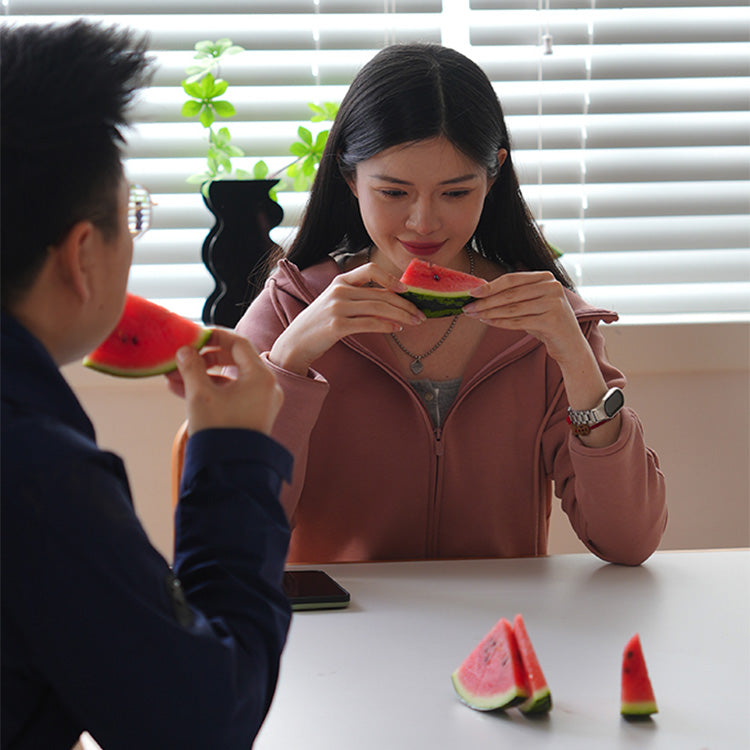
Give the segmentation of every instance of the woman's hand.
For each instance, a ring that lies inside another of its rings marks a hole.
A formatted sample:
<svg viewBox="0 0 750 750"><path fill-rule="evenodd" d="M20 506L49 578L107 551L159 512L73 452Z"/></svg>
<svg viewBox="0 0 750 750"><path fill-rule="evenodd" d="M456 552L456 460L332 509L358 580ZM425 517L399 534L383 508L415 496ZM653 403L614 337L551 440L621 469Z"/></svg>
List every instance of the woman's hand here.
<svg viewBox="0 0 750 750"><path fill-rule="evenodd" d="M186 399L189 435L207 428L236 428L253 429L269 435L283 401L283 392L269 368L262 362L251 343L244 338L226 329L214 329L206 347L199 353L190 347L182 347L177 354L178 370L167 375L168 385L171 391ZM210 369L231 366L236 369L236 378L208 373Z"/></svg>
<svg viewBox="0 0 750 750"><path fill-rule="evenodd" d="M568 300L563 286L549 271L506 273L471 292L476 300L464 307L464 313L489 325L512 330L522 330L534 336L544 344L550 356L561 365L578 360L588 346Z"/></svg>
<svg viewBox="0 0 750 750"><path fill-rule="evenodd" d="M394 293L406 290L405 286L373 263L367 263L348 272L338 275L322 293L303 311L297 316L275 342L269 354L270 361L291 372L306 375L311 365L337 342L347 336L362 333L388 333L400 331L404 326L418 324L425 320L425 315L411 303Z"/></svg>
<svg viewBox="0 0 750 750"><path fill-rule="evenodd" d="M475 300L464 307L464 313L489 325L512 330L522 330L534 336L544 344L548 353L560 366L569 404L574 410L592 409L608 390L595 356L579 325L563 287L549 271L537 272L519 272L505 274L472 291ZM601 447L612 444L618 437L622 418L618 414L614 419L579 440L590 447Z"/></svg>

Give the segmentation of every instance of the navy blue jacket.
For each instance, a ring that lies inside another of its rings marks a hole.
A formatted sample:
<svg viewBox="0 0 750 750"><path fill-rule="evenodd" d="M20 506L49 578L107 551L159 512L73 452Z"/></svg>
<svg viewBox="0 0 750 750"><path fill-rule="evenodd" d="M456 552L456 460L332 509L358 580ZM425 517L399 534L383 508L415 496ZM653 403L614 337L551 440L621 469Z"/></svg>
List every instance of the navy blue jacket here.
<svg viewBox="0 0 750 750"><path fill-rule="evenodd" d="M279 660L290 622L290 609L281 584L289 537L288 523L278 500L281 483L291 475L291 456L267 436L247 430L202 430L189 439L176 522L174 571L153 547L134 513L124 466L118 456L98 449L92 424L44 347L10 316L3 314L0 386L2 390L1 495L2 610L1 659L1 748L70 748L85 729L107 750L146 748L249 749L266 714L277 682Z"/></svg>

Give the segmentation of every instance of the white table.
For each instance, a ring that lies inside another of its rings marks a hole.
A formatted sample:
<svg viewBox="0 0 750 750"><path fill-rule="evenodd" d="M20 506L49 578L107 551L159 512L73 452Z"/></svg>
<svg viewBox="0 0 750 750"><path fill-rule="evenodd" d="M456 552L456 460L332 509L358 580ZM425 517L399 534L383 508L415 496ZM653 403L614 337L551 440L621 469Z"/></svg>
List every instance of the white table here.
<svg viewBox="0 0 750 750"><path fill-rule="evenodd" d="M254 746L255 750L427 750L481 748L569 748L573 750L621 748L693 750L747 750L750 746L750 551L746 550L658 552L639 568L606 565L591 555L564 555L545 558L477 561L320 565L352 593L348 610L295 612L273 706ZM553 695L553 711L546 717L530 720L516 711L480 713L459 702L449 678L453 670L502 615L509 619L521 611ZM630 723L619 716L621 658L626 641L639 631L660 712L646 722Z"/></svg>

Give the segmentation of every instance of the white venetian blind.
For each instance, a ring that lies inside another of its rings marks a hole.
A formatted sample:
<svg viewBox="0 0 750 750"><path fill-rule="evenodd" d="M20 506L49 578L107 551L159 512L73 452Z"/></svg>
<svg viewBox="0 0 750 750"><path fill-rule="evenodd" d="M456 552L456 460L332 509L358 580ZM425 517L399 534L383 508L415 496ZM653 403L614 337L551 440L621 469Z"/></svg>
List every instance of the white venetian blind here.
<svg viewBox="0 0 750 750"><path fill-rule="evenodd" d="M432 41L460 49L479 63L492 79L504 108L515 147L515 161L526 198L586 299L617 310L626 322L750 319L750 11L745 0L324 0L78 0L4 0L7 20L65 21L79 15L147 30L159 65L154 83L139 100L126 154L128 177L152 190L156 203L152 230L137 241L130 289L197 319L214 282L200 261L201 243L214 220L188 176L203 170L204 136L202 126L179 115L185 96L180 85L197 40L227 37L247 49L221 67L238 114L228 123L234 140L248 155L239 166L249 169L262 157L274 171L288 162L288 148L300 123L310 126L307 102L340 101L355 73L379 48L393 41ZM279 195L286 219L271 235L283 245L293 232L307 195L288 192Z"/></svg>

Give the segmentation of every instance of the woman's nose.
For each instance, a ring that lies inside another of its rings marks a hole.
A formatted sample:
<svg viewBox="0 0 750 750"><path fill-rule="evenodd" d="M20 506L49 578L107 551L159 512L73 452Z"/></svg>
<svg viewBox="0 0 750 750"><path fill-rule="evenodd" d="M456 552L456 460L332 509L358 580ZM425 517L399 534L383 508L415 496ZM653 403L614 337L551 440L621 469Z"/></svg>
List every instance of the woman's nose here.
<svg viewBox="0 0 750 750"><path fill-rule="evenodd" d="M427 235L439 229L441 225L440 213L428 198L417 200L411 205L409 214L406 221L407 228L421 235Z"/></svg>

